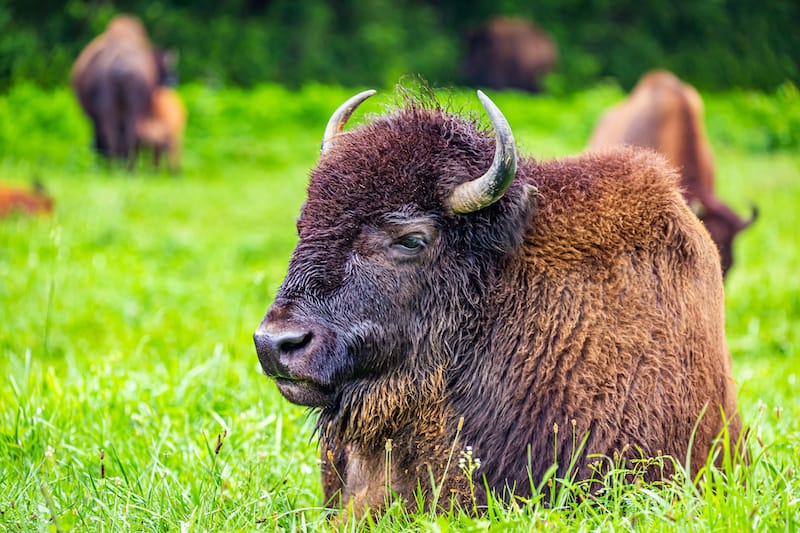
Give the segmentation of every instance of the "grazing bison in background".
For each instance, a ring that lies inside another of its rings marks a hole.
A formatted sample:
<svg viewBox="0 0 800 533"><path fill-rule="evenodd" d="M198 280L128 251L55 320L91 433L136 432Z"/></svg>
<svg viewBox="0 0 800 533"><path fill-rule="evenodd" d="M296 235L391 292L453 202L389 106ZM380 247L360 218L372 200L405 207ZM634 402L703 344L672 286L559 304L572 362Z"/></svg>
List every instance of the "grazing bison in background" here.
<svg viewBox="0 0 800 533"><path fill-rule="evenodd" d="M557 45L547 33L524 20L498 17L491 19L469 35L467 42L467 54L464 71L466 79L470 84L498 89L511 88L534 92L541 91L540 80L542 76L556 67L558 60Z"/></svg>
<svg viewBox="0 0 800 533"><path fill-rule="evenodd" d="M358 512L383 506L388 487L412 503L419 483L429 506L434 500L430 479L445 480L440 493L470 502L467 478L448 457L451 446L471 446L489 490L526 495L555 461L563 475L575 452L576 476L591 477L587 454L650 456L664 453L683 461L691 445L692 472L706 463L711 445L728 420L729 438L736 443L740 430L731 365L724 338L723 289L718 256L707 233L681 197L676 173L654 152L623 147L557 161L517 158L512 133L501 112L479 91L498 140L472 122L412 97L397 111L346 133L340 131L355 107L374 90L346 101L332 116L325 131L322 154L311 174L307 200L297 224L299 238L284 281L253 338L261 365L288 401L318 409L324 494L330 503L353 504ZM653 480L670 471L648 468L644 478ZM477 501L485 504L484 483L476 478ZM583 435L588 435L584 448L575 450Z"/></svg>
<svg viewBox="0 0 800 533"><path fill-rule="evenodd" d="M167 157L168 166L171 171L176 172L180 170L180 156L183 134L186 122L186 112L185 107L178 93L173 89L165 87L159 87L153 93L150 113L137 123L137 137L140 144L152 148L154 156L154 163L157 168L164 153Z"/></svg>
<svg viewBox="0 0 800 533"><path fill-rule="evenodd" d="M117 15L110 21L105 31L86 46L77 59L72 69L71 82L82 108L91 120L94 128L96 150L106 158L127 160L129 168L133 168L137 153L137 137L136 126L150 111L151 97L164 73L164 67L156 60L163 55L152 47L142 24L137 18L127 15Z"/></svg>
<svg viewBox="0 0 800 533"><path fill-rule="evenodd" d="M5 217L12 213L17 212L28 214L47 213L51 213L53 208L53 201L41 183L34 181L32 189L28 189L0 184L0 218Z"/></svg>
<svg viewBox="0 0 800 533"><path fill-rule="evenodd" d="M714 193L714 167L711 149L705 134L703 122L703 106L701 98L695 89L667 71L653 71L642 77L626 101L610 109L599 121L589 142L590 149L603 148L619 144L626 144L651 148L663 154L680 172L684 198L696 212L709 232L719 251L724 276L733 263L733 239L738 233L752 224L757 216L755 207L749 220L743 220Z"/></svg>

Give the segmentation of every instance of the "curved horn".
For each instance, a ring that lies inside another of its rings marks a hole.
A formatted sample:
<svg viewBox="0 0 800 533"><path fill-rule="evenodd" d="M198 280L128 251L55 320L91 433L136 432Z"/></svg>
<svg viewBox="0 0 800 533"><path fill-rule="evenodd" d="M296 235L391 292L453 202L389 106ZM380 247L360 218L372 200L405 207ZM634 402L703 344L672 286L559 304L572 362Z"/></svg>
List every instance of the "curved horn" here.
<svg viewBox="0 0 800 533"><path fill-rule="evenodd" d="M333 146L333 140L336 135L340 133L348 120L357 107L365 100L377 92L374 90L367 90L353 96L339 106L329 119L324 132L321 147L321 155Z"/></svg>
<svg viewBox="0 0 800 533"><path fill-rule="evenodd" d="M476 179L458 185L447 200L454 213L464 214L477 211L492 204L501 198L515 177L517 161L515 145L512 131L501 111L480 89L477 94L486 111L490 118L496 134L495 156L491 166L484 175Z"/></svg>

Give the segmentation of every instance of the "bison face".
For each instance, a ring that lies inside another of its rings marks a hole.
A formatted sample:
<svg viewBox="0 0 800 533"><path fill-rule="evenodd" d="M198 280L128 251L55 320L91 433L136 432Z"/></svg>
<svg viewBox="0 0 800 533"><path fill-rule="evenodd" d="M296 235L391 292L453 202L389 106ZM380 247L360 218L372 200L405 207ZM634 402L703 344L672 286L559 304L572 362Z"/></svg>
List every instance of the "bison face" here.
<svg viewBox="0 0 800 533"><path fill-rule="evenodd" d="M343 385L357 381L366 381L390 371L402 362L400 355L415 349L405 340L413 337L408 327L424 321L424 309L419 306L425 300L429 285L420 279L420 271L436 262L439 231L434 218L394 213L361 228L351 242L342 236L319 239L316 231L308 226L308 220L318 221L311 205L307 206L299 224L300 241L293 254L287 277L254 337L260 362L265 373L274 378L281 393L292 402L313 407L331 407Z"/></svg>
<svg viewBox="0 0 800 533"><path fill-rule="evenodd" d="M475 319L490 255L521 239L521 231L509 231L509 223L516 226L518 213L509 213L508 204L518 205L522 187L517 185L506 195L516 171L516 154L510 128L495 105L479 92L498 135L492 159L492 139L473 125L438 110L411 108L343 135L338 132L356 105L351 98L331 117L323 142L323 156L311 176L307 200L298 223L299 240L283 284L254 337L263 371L275 380L281 393L292 402L313 407L335 408L346 392L348 398L358 397L358 389L386 378L418 382L442 368L442 362L475 331L469 320Z"/></svg>
<svg viewBox="0 0 800 533"><path fill-rule="evenodd" d="M743 220L731 211L727 210L714 211L712 210L701 213L699 217L708 231L718 250L723 274L725 276L733 263L733 241L737 234L751 225L756 219L758 215L758 211L755 206L752 209L752 214L750 220Z"/></svg>

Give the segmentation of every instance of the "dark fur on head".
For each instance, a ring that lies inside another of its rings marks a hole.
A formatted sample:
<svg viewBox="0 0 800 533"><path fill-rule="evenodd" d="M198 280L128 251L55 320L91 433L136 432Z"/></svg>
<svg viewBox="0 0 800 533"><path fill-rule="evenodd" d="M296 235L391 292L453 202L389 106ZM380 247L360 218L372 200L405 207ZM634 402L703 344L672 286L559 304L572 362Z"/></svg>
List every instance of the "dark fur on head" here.
<svg viewBox="0 0 800 533"><path fill-rule="evenodd" d="M431 502L430 474L441 481L461 416L465 421L455 446L470 445L483 464L479 472L492 490L531 494L528 473L537 484L554 460L554 441L562 474L572 455L573 433L589 438L577 462L578 476L589 476L585 453L610 455L625 449L685 458L693 429L704 408L692 449L692 468L703 463L721 425L720 408L733 418L731 434L735 440L739 430L729 357L724 343L721 275L714 245L681 198L675 173L656 154L626 148L550 162L520 159L515 180L499 202L465 216L451 213L446 200L455 186L484 173L494 157L494 137L475 121L447 112L434 103L410 99L399 109L339 136L312 171L307 200L298 224L299 238L284 282L255 337L262 365L290 401L318 407L323 481L326 497L353 500L357 508L382 506L387 484L410 501L419 483ZM467 481L452 461L442 492L468 502ZM279 356L260 344L261 335L280 335L285 351ZM392 479L385 480L385 442L392 439ZM483 483L477 482L477 499L484 502ZM554 423L565 429L553 436Z"/></svg>

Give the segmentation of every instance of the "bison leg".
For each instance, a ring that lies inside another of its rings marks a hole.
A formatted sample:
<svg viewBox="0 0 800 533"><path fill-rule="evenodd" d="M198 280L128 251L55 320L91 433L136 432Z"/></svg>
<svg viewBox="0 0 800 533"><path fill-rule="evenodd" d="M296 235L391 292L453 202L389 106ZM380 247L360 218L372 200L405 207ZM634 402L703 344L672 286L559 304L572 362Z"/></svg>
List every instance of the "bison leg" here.
<svg viewBox="0 0 800 533"><path fill-rule="evenodd" d="M128 116L123 124L121 136L122 136L122 158L127 160L127 167L130 172L134 171L138 154L138 145L136 133L134 125L137 118Z"/></svg>
<svg viewBox="0 0 800 533"><path fill-rule="evenodd" d="M109 160L120 156L119 116L116 110L113 106L109 106L102 114L100 118L100 126L101 138L104 139L104 144Z"/></svg>
<svg viewBox="0 0 800 533"><path fill-rule="evenodd" d="M121 70L115 79L117 90L117 107L120 111L120 157L127 160L129 170L134 170L138 153L138 145L137 124L147 116L150 110L152 89L145 79L137 73Z"/></svg>
<svg viewBox="0 0 800 533"><path fill-rule="evenodd" d="M109 144L107 138L103 133L102 128L101 119L102 118L93 113L90 117L92 123L94 136L93 149L101 156L106 159L110 157Z"/></svg>
<svg viewBox="0 0 800 533"><path fill-rule="evenodd" d="M101 155L108 159L117 157L119 152L118 132L119 116L116 106L112 88L104 84L93 90L92 105L93 112L90 114L95 130L95 147Z"/></svg>

